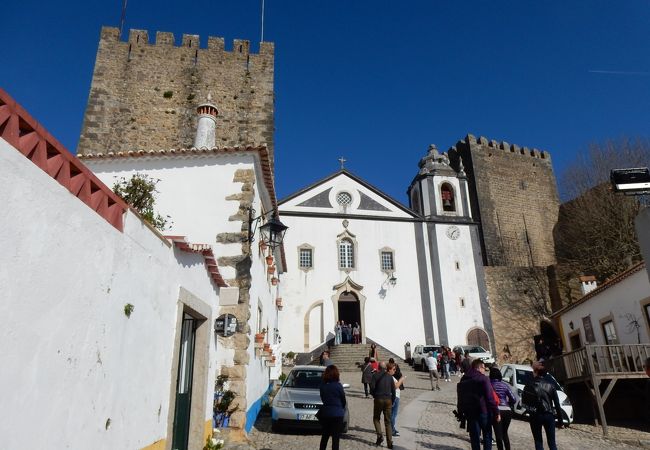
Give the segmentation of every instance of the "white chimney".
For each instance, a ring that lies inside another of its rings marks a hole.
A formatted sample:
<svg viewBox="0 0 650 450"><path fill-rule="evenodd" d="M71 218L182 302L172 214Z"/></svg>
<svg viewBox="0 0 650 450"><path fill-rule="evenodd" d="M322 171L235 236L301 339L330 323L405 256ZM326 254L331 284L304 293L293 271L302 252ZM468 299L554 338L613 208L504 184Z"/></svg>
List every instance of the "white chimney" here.
<svg viewBox="0 0 650 450"><path fill-rule="evenodd" d="M595 277L593 276L581 276L579 279L581 283L581 291L583 296L596 289L597 287L597 282Z"/></svg>
<svg viewBox="0 0 650 450"><path fill-rule="evenodd" d="M218 112L216 106L211 103L211 94L208 93L207 102L199 105L197 108L197 112L199 116L194 144L194 148L211 148L215 147L216 137L216 119Z"/></svg>

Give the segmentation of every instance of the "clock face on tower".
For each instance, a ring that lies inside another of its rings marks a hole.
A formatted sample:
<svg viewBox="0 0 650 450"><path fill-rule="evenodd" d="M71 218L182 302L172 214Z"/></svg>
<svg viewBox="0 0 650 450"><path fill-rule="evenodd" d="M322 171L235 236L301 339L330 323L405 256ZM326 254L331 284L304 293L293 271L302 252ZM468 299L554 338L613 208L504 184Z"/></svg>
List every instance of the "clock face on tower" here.
<svg viewBox="0 0 650 450"><path fill-rule="evenodd" d="M455 240L459 238L460 234L460 230L457 226L453 225L451 225L447 227L446 233L447 237L453 240Z"/></svg>

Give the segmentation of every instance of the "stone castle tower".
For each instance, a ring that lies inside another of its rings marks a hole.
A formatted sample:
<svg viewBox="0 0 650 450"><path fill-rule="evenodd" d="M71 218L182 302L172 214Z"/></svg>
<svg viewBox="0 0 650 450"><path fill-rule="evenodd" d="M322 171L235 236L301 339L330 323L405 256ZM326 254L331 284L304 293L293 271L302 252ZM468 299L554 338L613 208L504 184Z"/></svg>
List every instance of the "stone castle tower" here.
<svg viewBox="0 0 650 450"><path fill-rule="evenodd" d="M448 153L453 167L458 168L462 162L467 175L472 216L480 221L481 243L486 285L491 312L497 353L502 363L507 357L516 362L533 357L533 336L540 328L540 320L550 315L549 274L556 261L553 230L558 218L559 200L550 154L543 151L469 135L451 148Z"/></svg>
<svg viewBox="0 0 650 450"><path fill-rule="evenodd" d="M196 107L210 95L218 111L215 146L220 147L254 143L267 145L272 161L273 155L274 112L274 45L263 41L258 54L251 54L249 41L234 40L232 51L226 51L223 38L208 37L207 48L200 48L199 36L183 34L180 47L176 45L173 33L157 32L154 44L149 43L148 31L130 30L128 42L120 41L118 28L102 27L89 98L77 151L81 155L108 152L186 148L192 147L197 127Z"/></svg>

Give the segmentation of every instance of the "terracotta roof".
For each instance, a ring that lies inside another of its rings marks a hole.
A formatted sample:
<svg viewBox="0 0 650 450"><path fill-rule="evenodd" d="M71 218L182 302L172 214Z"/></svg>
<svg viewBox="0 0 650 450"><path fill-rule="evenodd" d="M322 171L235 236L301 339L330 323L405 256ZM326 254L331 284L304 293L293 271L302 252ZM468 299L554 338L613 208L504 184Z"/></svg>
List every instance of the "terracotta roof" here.
<svg viewBox="0 0 650 450"><path fill-rule="evenodd" d="M551 317L556 317L572 309L604 291L634 274L644 269L646 265L644 261L641 261L627 270L621 273L585 295L576 301L569 304L551 315Z"/></svg>
<svg viewBox="0 0 650 450"><path fill-rule="evenodd" d="M119 231L123 231L123 215L130 208L125 202L95 176L79 159L74 156L34 119L30 114L0 87L0 136L36 165L107 221Z"/></svg>
<svg viewBox="0 0 650 450"><path fill-rule="evenodd" d="M228 284L223 279L221 275L211 246L207 244L195 244L188 242L184 236L165 236L165 238L171 241L176 247L185 252L203 254L206 269L209 275L218 287L228 287Z"/></svg>
<svg viewBox="0 0 650 450"><path fill-rule="evenodd" d="M150 150L146 151L144 150L121 152L113 152L78 155L80 159L88 160L92 160L149 157L165 157L188 156L215 154L233 154L245 152L257 153L260 159L263 175L264 184L269 194L273 208L277 208L277 201L275 192L273 172L268 149L266 145L252 145L232 147L192 148Z"/></svg>

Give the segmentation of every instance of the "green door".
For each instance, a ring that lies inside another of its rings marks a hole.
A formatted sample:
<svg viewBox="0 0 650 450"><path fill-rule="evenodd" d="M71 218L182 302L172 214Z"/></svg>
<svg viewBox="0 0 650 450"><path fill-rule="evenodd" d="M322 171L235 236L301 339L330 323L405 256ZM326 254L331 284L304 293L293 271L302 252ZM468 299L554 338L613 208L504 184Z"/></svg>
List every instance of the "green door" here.
<svg viewBox="0 0 650 450"><path fill-rule="evenodd" d="M174 419L172 448L175 450L187 450L190 425L190 416L192 385L195 339L196 319L185 313L183 319L182 323L179 360L176 395L176 401Z"/></svg>

